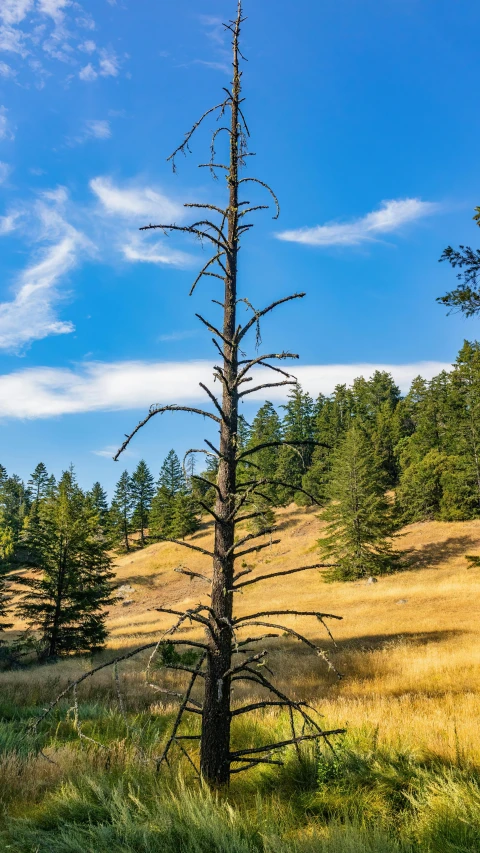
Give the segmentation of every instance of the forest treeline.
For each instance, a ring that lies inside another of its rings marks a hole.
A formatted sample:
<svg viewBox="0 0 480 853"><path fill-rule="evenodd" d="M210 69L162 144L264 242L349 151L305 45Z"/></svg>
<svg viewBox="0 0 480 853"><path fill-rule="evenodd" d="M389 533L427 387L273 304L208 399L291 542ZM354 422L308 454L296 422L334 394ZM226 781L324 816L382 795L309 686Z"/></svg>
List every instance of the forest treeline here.
<svg viewBox="0 0 480 853"><path fill-rule="evenodd" d="M404 397L389 373L377 371L370 379L359 378L349 387L339 384L331 396L320 395L315 401L299 387L293 387L286 404L277 409L268 401L259 408L250 425L241 417L238 437L239 489L248 495L249 483L263 484L245 504L256 517L249 524L257 531L274 526L276 508L294 501L300 506L319 505L328 524L318 551L336 564L325 579L349 579L396 569L399 555L391 550L391 538L402 524L432 519L463 520L480 517L480 343L465 341L451 372L442 372L430 381L417 377ZM94 649L102 644L106 635L102 616L111 594L110 551L138 548L152 541L181 539L197 530L204 510L215 503L216 454L207 457L207 468L196 476L192 463L186 471L173 449L163 463L156 481L143 459L132 473L122 472L110 503L99 481L88 492L80 489L72 469L63 473L58 483L41 462L26 483L0 465L0 630L8 625L12 577L17 585L16 610L33 630L41 629L43 653L53 656L64 650Z"/></svg>

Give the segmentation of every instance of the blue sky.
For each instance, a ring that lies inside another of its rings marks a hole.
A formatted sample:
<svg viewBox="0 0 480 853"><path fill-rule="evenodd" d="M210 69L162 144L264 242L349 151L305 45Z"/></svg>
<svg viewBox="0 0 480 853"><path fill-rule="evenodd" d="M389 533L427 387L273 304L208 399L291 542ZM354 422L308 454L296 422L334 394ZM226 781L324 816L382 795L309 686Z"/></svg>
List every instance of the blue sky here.
<svg viewBox="0 0 480 853"><path fill-rule="evenodd" d="M209 136L200 132L188 160L179 159L176 176L165 160L198 116L218 100L229 80L228 45L220 23L233 15L233 0L202 1L165 0L0 0L0 462L26 478L40 459L56 474L73 462L84 487L99 478L110 491L124 465L130 469L144 456L155 474L171 446L182 452L212 431L192 416L166 415L153 420L135 441L121 468L109 457L152 402L199 400L198 382L208 375L214 348L194 317L196 310L215 318L217 308L208 301L220 295L214 283L203 284L190 299L189 285L206 256L198 244L158 233L140 234L137 227L154 221L188 222L185 201L221 201L224 187L196 165L208 159ZM273 0L245 0L245 107L252 134L251 172L273 186L282 204L280 220L261 214L242 251L241 290L257 308L298 289L307 292L306 300L280 310L262 326L265 350L291 349L301 355L297 375L312 394L387 365L405 390L415 374L430 376L453 360L464 338L477 337L477 322L449 316L434 300L454 284L452 270L436 262L446 244L478 243L472 208L479 203L478 112L475 108L480 10L473 0L378 0L324 2ZM244 408L250 418L258 401Z"/></svg>

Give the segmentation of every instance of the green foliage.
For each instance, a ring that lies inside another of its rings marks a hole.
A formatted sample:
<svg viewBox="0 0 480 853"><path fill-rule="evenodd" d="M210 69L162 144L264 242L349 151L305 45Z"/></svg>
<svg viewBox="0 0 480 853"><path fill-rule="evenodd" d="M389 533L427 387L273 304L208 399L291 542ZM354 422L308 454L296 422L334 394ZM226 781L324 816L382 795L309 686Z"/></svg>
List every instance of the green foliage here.
<svg viewBox="0 0 480 853"><path fill-rule="evenodd" d="M323 556L334 560L335 566L326 573L325 580L350 580L369 575L376 575L393 570L399 558L393 553L389 539L394 531L392 511L385 497L383 480L377 464L371 442L359 427L352 426L334 454L329 489L331 504L323 513L323 518L328 521L327 534L319 543Z"/></svg>
<svg viewBox="0 0 480 853"><path fill-rule="evenodd" d="M94 483L94 484L91 490L87 493L87 497L98 517L101 529L104 535L106 535L109 528L109 511L107 494L98 481Z"/></svg>
<svg viewBox="0 0 480 853"><path fill-rule="evenodd" d="M191 489L191 477L188 484L177 455L174 450L171 450L163 463L157 485L157 491L152 501L150 513L150 525L149 532L151 537L156 539L183 538L198 529L198 514L197 503Z"/></svg>
<svg viewBox="0 0 480 853"><path fill-rule="evenodd" d="M105 607L110 601L109 581L113 576L98 515L92 506L91 500L83 493L76 482L73 472L69 470L63 474L53 494L39 503L38 511L28 521L22 542L25 568L29 570L21 581L26 590L18 610L29 626L40 631L43 658L53 658L63 653L97 650L106 640Z"/></svg>
<svg viewBox="0 0 480 853"><path fill-rule="evenodd" d="M461 311L467 318L477 315L480 311L480 250L475 250L468 246L460 245L458 251L449 246L443 252L439 262L449 262L451 267L460 271L455 275L460 283L458 287L436 300L454 311ZM480 208L476 207L473 219L480 225Z"/></svg>
<svg viewBox="0 0 480 853"><path fill-rule="evenodd" d="M149 521L149 515L152 501L155 491L153 478L145 461L141 459L131 478L131 489L133 505L132 526L134 531L139 532L141 545L145 546L145 532L148 527Z"/></svg>
<svg viewBox="0 0 480 853"><path fill-rule="evenodd" d="M283 408L285 413L282 423L281 438L286 441L306 442L302 445L281 446L278 454L277 479L294 487L302 487L302 478L310 466L314 449L314 434L315 428L314 405L313 401L309 394L302 391L300 387L296 386L290 391L288 403ZM301 505L305 502L301 493L295 493L294 488L279 487L278 494L280 503L287 504L294 499Z"/></svg>
<svg viewBox="0 0 480 853"><path fill-rule="evenodd" d="M112 542L117 545L124 546L126 552L130 550L129 534L131 529L131 523L134 501L131 479L126 469L122 474L116 486L112 503L109 513L109 522L108 535Z"/></svg>

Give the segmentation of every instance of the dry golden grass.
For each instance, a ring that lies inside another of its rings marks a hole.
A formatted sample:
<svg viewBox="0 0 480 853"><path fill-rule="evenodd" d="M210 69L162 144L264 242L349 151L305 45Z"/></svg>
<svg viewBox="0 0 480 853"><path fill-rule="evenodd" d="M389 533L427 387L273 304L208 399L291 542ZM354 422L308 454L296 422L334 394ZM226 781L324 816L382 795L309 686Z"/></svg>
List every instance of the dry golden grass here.
<svg viewBox="0 0 480 853"><path fill-rule="evenodd" d="M373 585L364 582L324 584L319 570L249 586L236 599L237 614L280 608L320 610L342 616L344 621L331 623L337 648L324 636L322 627L315 619L291 618L287 623L323 646L344 676L340 682L326 670L324 663L295 641L283 637L269 642L270 663L281 684L299 697L314 701L331 723L379 727L379 739L452 758L461 748L470 759L480 763L476 734L480 705L480 645L478 629L480 586L479 570L467 569L466 553L480 553L480 521L457 523L428 522L404 528L396 546L413 552L410 570L383 578ZM182 609L206 599L206 584L198 579L190 580L174 571L179 565L206 574L210 573L209 558L170 543L159 543L116 559L118 585L127 587L109 613L110 649L121 649L153 640L173 622L154 609L163 605ZM316 542L323 526L315 511L290 507L278 512L280 543L248 557L253 576L317 562ZM0 676L0 684L21 690L43 690L46 679L26 672ZM63 683L88 662L65 661L52 671L52 679ZM207 524L188 541L207 548L211 545L212 528ZM195 636L196 629L185 626L183 636ZM248 692L246 687L235 695L239 699ZM107 690L109 676L103 676Z"/></svg>

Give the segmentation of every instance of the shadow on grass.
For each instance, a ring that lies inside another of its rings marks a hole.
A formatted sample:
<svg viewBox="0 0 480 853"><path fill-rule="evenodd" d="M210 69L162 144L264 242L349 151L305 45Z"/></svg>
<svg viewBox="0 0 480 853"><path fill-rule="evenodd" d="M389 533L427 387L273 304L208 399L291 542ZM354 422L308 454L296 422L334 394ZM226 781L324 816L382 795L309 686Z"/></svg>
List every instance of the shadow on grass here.
<svg viewBox="0 0 480 853"><path fill-rule="evenodd" d="M478 540L470 536L449 537L446 541L435 543L430 543L409 552L409 568L413 569L430 568L435 568L442 564L445 560L467 554Z"/></svg>

